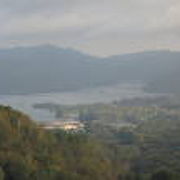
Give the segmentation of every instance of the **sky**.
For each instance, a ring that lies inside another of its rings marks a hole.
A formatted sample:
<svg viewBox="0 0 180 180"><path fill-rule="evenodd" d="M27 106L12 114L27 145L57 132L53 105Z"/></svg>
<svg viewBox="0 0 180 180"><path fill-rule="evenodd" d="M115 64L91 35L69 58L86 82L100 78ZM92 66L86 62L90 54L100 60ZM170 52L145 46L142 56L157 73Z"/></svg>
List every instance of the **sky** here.
<svg viewBox="0 0 180 180"><path fill-rule="evenodd" d="M72 48L97 56L107 56L111 55L150 50L168 49L169 50L180 50L180 0L0 0L0 47L27 46L46 44L50 44L62 47Z"/></svg>

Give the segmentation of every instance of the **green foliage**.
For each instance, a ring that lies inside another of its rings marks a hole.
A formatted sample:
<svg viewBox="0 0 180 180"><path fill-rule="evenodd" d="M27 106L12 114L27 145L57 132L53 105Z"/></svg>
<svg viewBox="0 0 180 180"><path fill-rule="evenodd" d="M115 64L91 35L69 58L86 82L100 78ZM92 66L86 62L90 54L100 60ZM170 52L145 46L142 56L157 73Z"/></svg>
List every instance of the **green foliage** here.
<svg viewBox="0 0 180 180"><path fill-rule="evenodd" d="M167 170L158 170L158 171L152 174L151 180L172 180L172 174Z"/></svg>
<svg viewBox="0 0 180 180"><path fill-rule="evenodd" d="M4 176L5 176L3 169L0 167L0 180L4 180Z"/></svg>
<svg viewBox="0 0 180 180"><path fill-rule="evenodd" d="M60 130L45 131L41 128L28 117L22 113L15 111L9 107L0 106L0 179L11 180L37 180L41 179L46 180L107 180L158 180L162 179L175 180L180 178L180 127L180 116L178 109L161 107L123 107L116 105L107 105L100 104L96 105L80 106L62 108L65 114L72 113L76 113L81 110L83 115L92 117L84 120L90 130L90 133L81 132L77 133L71 133ZM125 123L125 126L118 126L118 122ZM107 120L112 118L111 123Z"/></svg>
<svg viewBox="0 0 180 180"><path fill-rule="evenodd" d="M59 179L66 180L78 180L82 179L87 180L115 179L117 175L123 168L120 164L115 168L113 166L113 162L109 154L110 150L107 146L83 133L72 134L61 131L45 131L39 127L25 115L19 112L15 111L9 107L0 107L0 164L1 168L0 175L5 177L6 180L37 180L41 179L46 180L54 180Z"/></svg>

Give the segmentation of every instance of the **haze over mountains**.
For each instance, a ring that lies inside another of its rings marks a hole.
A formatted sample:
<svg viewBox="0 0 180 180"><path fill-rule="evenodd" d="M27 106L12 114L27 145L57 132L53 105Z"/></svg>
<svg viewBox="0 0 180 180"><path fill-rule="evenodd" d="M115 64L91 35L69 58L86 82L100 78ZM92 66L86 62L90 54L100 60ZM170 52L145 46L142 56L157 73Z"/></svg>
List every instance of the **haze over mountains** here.
<svg viewBox="0 0 180 180"><path fill-rule="evenodd" d="M180 67L180 52L160 51L153 51L113 56L104 58L93 57L71 49L64 49L53 46L45 45L44 46L30 47L22 47L10 49L0 49L0 94L22 94L43 93L65 91L70 91L102 85L109 85L119 83L126 83L139 82L147 85L145 90L156 92L177 93L180 89L179 81L180 73L179 71Z"/></svg>

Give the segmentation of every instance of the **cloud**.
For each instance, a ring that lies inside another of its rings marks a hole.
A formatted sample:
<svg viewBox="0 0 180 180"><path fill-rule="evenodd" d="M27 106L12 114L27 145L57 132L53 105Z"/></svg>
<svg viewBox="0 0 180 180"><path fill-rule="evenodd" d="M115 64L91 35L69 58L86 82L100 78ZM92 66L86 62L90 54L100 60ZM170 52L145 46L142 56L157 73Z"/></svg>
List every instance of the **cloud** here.
<svg viewBox="0 0 180 180"><path fill-rule="evenodd" d="M1 42L0 46L21 45L34 45L38 44L49 43L61 46L66 46L82 50L89 53L102 56L107 55L151 49L161 49L165 48L179 50L180 39L178 40L180 33L180 0L110 0L58 0L0 0L0 38Z"/></svg>

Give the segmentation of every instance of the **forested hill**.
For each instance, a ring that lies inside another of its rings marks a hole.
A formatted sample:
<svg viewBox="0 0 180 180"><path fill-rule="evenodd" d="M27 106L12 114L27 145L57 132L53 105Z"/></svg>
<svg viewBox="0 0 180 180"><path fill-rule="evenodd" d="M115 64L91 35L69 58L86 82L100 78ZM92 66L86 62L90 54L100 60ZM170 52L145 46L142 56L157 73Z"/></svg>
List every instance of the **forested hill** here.
<svg viewBox="0 0 180 180"><path fill-rule="evenodd" d="M137 179L150 180L176 180L180 179L179 167L180 163L180 142L179 138L180 134L180 126L179 111L171 108L161 109L150 107L143 107L132 107L119 109L119 114L132 112L126 115L128 121L134 115L138 117L137 127L133 126L117 128L117 126L112 130L113 126L104 126L103 123L95 126L94 131L90 125L90 132L66 132L57 129L51 130L45 130L21 112L18 112L9 107L0 106L0 180L88 180L133 180ZM110 113L118 111L105 111ZM144 117L144 120L138 120Z"/></svg>
<svg viewBox="0 0 180 180"><path fill-rule="evenodd" d="M180 52L160 51L145 52L139 53L122 55L105 58L99 58L90 56L71 49L64 49L46 45L45 46L17 48L9 49L0 49L0 82L1 86L0 90L0 94L17 94L40 93L74 90L102 85L107 85L124 82L125 83L136 81L149 84L148 90L156 92L178 92L180 88L178 81L180 64Z"/></svg>
<svg viewBox="0 0 180 180"><path fill-rule="evenodd" d="M47 132L42 130L25 115L19 112L15 111L9 107L0 106L0 180L41 180L39 179L47 180L86 180L117 179L119 173L124 171L122 165L117 166L113 166L110 157L108 154L108 149L98 142L88 138L86 135L80 134L67 134L63 132Z"/></svg>

